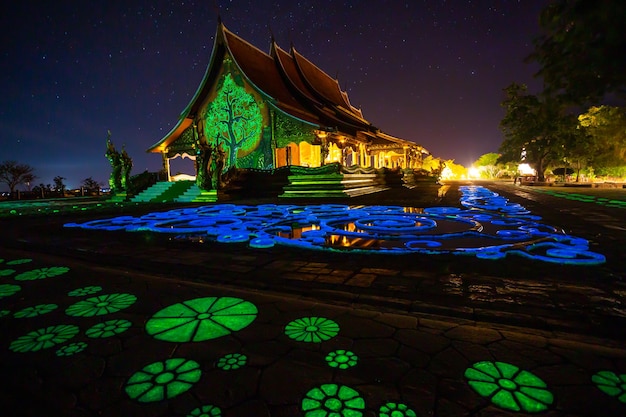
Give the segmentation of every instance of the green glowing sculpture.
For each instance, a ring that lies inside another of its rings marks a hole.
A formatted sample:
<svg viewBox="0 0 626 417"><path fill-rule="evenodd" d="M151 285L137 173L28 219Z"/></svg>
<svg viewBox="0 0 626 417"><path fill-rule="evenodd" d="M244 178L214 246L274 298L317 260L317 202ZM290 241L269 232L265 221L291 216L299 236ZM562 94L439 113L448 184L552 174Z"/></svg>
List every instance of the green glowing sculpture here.
<svg viewBox="0 0 626 417"><path fill-rule="evenodd" d="M126 384L125 390L129 397L140 402L154 402L173 398L187 391L200 379L201 375L200 365L196 361L179 358L172 358L161 362L157 362L147 365L141 370L132 375Z"/></svg>
<svg viewBox="0 0 626 417"><path fill-rule="evenodd" d="M353 352L341 349L329 353L325 359L329 366L336 368L342 369L347 369L356 365L358 360L358 358Z"/></svg>
<svg viewBox="0 0 626 417"><path fill-rule="evenodd" d="M186 417L221 417L221 411L218 407L211 405L206 405L197 408L191 411Z"/></svg>
<svg viewBox="0 0 626 417"><path fill-rule="evenodd" d="M290 322L285 328L285 334L292 339L297 341L318 343L330 339L338 334L339 330L338 324L332 320L320 317L304 317Z"/></svg>
<svg viewBox="0 0 626 417"><path fill-rule="evenodd" d="M356 390L344 385L329 384L325 384L309 391L302 401L302 408L305 417L362 417L365 406L364 400Z"/></svg>
<svg viewBox="0 0 626 417"><path fill-rule="evenodd" d="M67 273L70 269L67 267L51 267L47 268L41 268L25 272L20 274L14 278L19 281L43 279L60 275Z"/></svg>
<svg viewBox="0 0 626 417"><path fill-rule="evenodd" d="M0 269L0 277L4 276L8 276L14 274L16 271L13 269Z"/></svg>
<svg viewBox="0 0 626 417"><path fill-rule="evenodd" d="M411 409L407 405L400 403L390 402L380 407L378 417L417 417L417 414Z"/></svg>
<svg viewBox="0 0 626 417"><path fill-rule="evenodd" d="M10 261L9 261L5 264L10 265L18 265L32 262L32 259L26 258L22 258L24 259L18 259Z"/></svg>
<svg viewBox="0 0 626 417"><path fill-rule="evenodd" d="M87 343L83 342L76 342L64 346L60 348L55 352L57 356L71 356L82 351L88 346Z"/></svg>
<svg viewBox="0 0 626 417"><path fill-rule="evenodd" d="M89 317L102 315L116 312L126 308L135 303L137 299L135 295L124 293L115 293L93 297L80 301L70 306L66 310L66 314L70 316L83 317Z"/></svg>
<svg viewBox="0 0 626 417"><path fill-rule="evenodd" d="M42 304L37 306L28 307L14 313L14 318L29 318L48 313L58 308L58 305L54 304Z"/></svg>
<svg viewBox="0 0 626 417"><path fill-rule="evenodd" d="M608 395L617 398L621 403L626 403L626 374L618 375L610 371L601 371L592 376L592 380L599 389Z"/></svg>
<svg viewBox="0 0 626 417"><path fill-rule="evenodd" d="M508 410L532 413L545 411L554 401L552 393L548 391L545 382L533 374L508 363L483 361L476 363L465 371L465 376L468 380L468 384L481 396L490 398L491 402L495 405Z"/></svg>
<svg viewBox="0 0 626 417"><path fill-rule="evenodd" d="M21 289L22 288L18 285L10 284L0 284L0 299L10 296L20 291Z"/></svg>
<svg viewBox="0 0 626 417"><path fill-rule="evenodd" d="M229 72L221 79L221 85L218 89L214 100L207 107L205 118L205 134L212 146L224 145L228 154L224 166L224 171L231 167L237 167L237 157L243 157L258 147L261 138L263 118L259 106L252 95L246 91L244 86L237 84Z"/></svg>
<svg viewBox="0 0 626 417"><path fill-rule="evenodd" d="M17 352L22 352L37 351L51 347L64 342L74 337L79 332L79 328L74 325L56 325L34 331L20 337L11 343L10 350Z"/></svg>
<svg viewBox="0 0 626 417"><path fill-rule="evenodd" d="M111 320L101 323L95 325L88 329L85 333L87 337L94 338L104 338L111 337L117 334L124 332L129 329L133 325L130 321L122 319L116 320Z"/></svg>
<svg viewBox="0 0 626 417"><path fill-rule="evenodd" d="M80 297L88 295L91 295L101 291L103 287L97 286L86 286L88 287L84 287L73 290L69 292L68 291L68 296L76 297Z"/></svg>
<svg viewBox="0 0 626 417"><path fill-rule="evenodd" d="M245 365L247 361L247 357L245 355L237 353L230 353L219 359L216 366L221 369L226 370L234 370L239 368Z"/></svg>
<svg viewBox="0 0 626 417"><path fill-rule="evenodd" d="M146 332L159 340L174 342L197 342L217 338L245 328L256 318L258 311L255 305L247 301L238 298L224 297L205 297L186 301L169 306L158 312L146 322Z"/></svg>

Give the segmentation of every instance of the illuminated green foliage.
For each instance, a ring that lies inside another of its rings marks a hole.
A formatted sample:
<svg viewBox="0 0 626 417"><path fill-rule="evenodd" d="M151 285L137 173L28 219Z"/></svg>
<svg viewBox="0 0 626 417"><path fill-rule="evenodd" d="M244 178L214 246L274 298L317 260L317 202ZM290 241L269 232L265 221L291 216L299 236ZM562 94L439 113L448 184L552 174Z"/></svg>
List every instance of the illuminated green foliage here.
<svg viewBox="0 0 626 417"><path fill-rule="evenodd" d="M339 330L338 324L332 320L320 317L304 317L290 322L285 328L285 334L292 339L298 341L318 343L330 339L338 334Z"/></svg>
<svg viewBox="0 0 626 417"><path fill-rule="evenodd" d="M42 279L56 276L64 274L69 271L69 267L51 267L47 268L41 268L25 272L20 274L14 278L19 281L34 280Z"/></svg>
<svg viewBox="0 0 626 417"><path fill-rule="evenodd" d="M80 301L70 306L66 309L66 313L70 316L83 317L89 317L102 315L116 312L126 308L135 303L137 299L135 295L124 293L115 293L93 297Z"/></svg>
<svg viewBox="0 0 626 417"><path fill-rule="evenodd" d="M60 348L55 352L57 356L71 356L84 350L88 345L84 342L76 342L64 346Z"/></svg>
<svg viewBox="0 0 626 417"><path fill-rule="evenodd" d="M243 157L258 147L261 137L263 119L258 105L252 95L247 92L244 87L237 84L229 72L223 78L222 83L217 91L215 99L208 105L205 117L205 133L213 145L223 144L228 155L224 168L224 171L231 167L237 167L237 157Z"/></svg>
<svg viewBox="0 0 626 417"><path fill-rule="evenodd" d="M85 296L87 295L91 295L101 291L103 287L97 286L86 286L88 287L84 287L73 290L68 293L68 296L79 297Z"/></svg>
<svg viewBox="0 0 626 417"><path fill-rule="evenodd" d="M493 404L502 408L514 411L539 412L547 410L554 400L552 393L548 391L545 382L530 372L522 370L513 365L501 362L484 361L475 363L472 367L466 369L465 376L468 380L468 384L480 395L489 398Z"/></svg>
<svg viewBox="0 0 626 417"><path fill-rule="evenodd" d="M328 384L324 384L309 391L302 401L302 408L305 417L359 417L363 416L363 411L365 407L365 403L363 399L357 391L345 385Z"/></svg>
<svg viewBox="0 0 626 417"><path fill-rule="evenodd" d="M329 353L325 359L327 361L328 365L334 368L345 369L355 366L357 364L358 358L353 352L341 349Z"/></svg>
<svg viewBox="0 0 626 417"><path fill-rule="evenodd" d="M16 271L13 269L0 269L0 277L4 276L8 276L14 274Z"/></svg>
<svg viewBox="0 0 626 417"><path fill-rule="evenodd" d="M247 301L238 298L224 297L205 297L186 301L169 306L158 312L146 323L146 332L159 340L174 342L197 342L217 338L245 328L256 318L258 311L255 305Z"/></svg>
<svg viewBox="0 0 626 417"><path fill-rule="evenodd" d="M216 366L221 369L226 370L234 370L239 368L245 365L247 361L247 357L245 355L237 353L230 353L219 359Z"/></svg>
<svg viewBox="0 0 626 417"><path fill-rule="evenodd" d="M0 284L0 299L10 296L20 291L21 289L22 288L18 285L10 284Z"/></svg>
<svg viewBox="0 0 626 417"><path fill-rule="evenodd" d="M32 262L32 259L26 258L22 258L24 259L18 259L6 262L7 265L18 265Z"/></svg>
<svg viewBox="0 0 626 417"><path fill-rule="evenodd" d="M381 417L417 417L417 414L405 404L389 402L382 406L380 408L378 416Z"/></svg>
<svg viewBox="0 0 626 417"><path fill-rule="evenodd" d="M189 390L201 377L201 372L199 364L192 360L188 360L181 358L172 358L167 360L150 364L146 366L141 370L132 375L126 383L125 390L129 397L140 402L154 402L175 397Z"/></svg>
<svg viewBox="0 0 626 417"><path fill-rule="evenodd" d="M618 375L610 371L601 371L592 376L592 380L599 389L608 395L617 398L621 403L626 403L626 374Z"/></svg>
<svg viewBox="0 0 626 417"><path fill-rule="evenodd" d="M218 407L211 405L204 405L206 406L199 407L191 411L186 417L221 417L221 411Z"/></svg>
<svg viewBox="0 0 626 417"><path fill-rule="evenodd" d="M113 336L120 333L124 332L130 328L132 324L129 320L120 319L118 320L111 320L101 323L95 325L88 329L85 333L87 337L94 338L105 338Z"/></svg>
<svg viewBox="0 0 626 417"><path fill-rule="evenodd" d="M34 331L20 337L11 343L10 350L17 352L22 352L37 351L51 347L64 342L74 337L79 332L79 328L74 325L56 325Z"/></svg>
<svg viewBox="0 0 626 417"><path fill-rule="evenodd" d="M43 304L29 307L28 307L14 313L14 317L19 318L29 318L48 313L58 308L58 305L54 304Z"/></svg>

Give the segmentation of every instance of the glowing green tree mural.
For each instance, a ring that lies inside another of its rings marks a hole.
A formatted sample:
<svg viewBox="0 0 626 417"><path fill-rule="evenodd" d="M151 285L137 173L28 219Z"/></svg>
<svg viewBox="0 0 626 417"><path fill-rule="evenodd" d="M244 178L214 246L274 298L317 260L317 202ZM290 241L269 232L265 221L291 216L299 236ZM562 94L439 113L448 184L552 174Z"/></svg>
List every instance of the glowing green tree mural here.
<svg viewBox="0 0 626 417"><path fill-rule="evenodd" d="M20 337L11 343L10 350L17 352L22 352L37 351L51 347L64 342L74 337L79 332L79 328L74 325L56 325L36 330Z"/></svg>
<svg viewBox="0 0 626 417"><path fill-rule="evenodd" d="M182 358L172 358L161 362L157 362L147 365L141 370L132 375L127 382L125 390L129 397L140 402L149 402L160 401L166 399L170 399L187 391L200 379L201 375L200 365L195 361Z"/></svg>
<svg viewBox="0 0 626 417"><path fill-rule="evenodd" d="M217 338L245 328L256 318L258 311L255 305L242 299L229 297L208 297L190 300L169 306L158 312L147 322L145 327L148 334L159 340L174 342L197 342Z"/></svg>
<svg viewBox="0 0 626 417"><path fill-rule="evenodd" d="M246 91L244 87L236 82L229 72L223 78L214 100L208 105L205 117L205 133L210 143L216 146L223 144L228 155L224 165L224 170L233 167L237 167L237 156L243 157L258 147L261 137L263 119L259 106L252 95Z"/></svg>
<svg viewBox="0 0 626 417"><path fill-rule="evenodd" d="M626 374L618 375L611 371L601 371L592 376L592 380L599 389L608 395L617 398L621 403L626 403Z"/></svg>
<svg viewBox="0 0 626 417"><path fill-rule="evenodd" d="M285 334L292 339L304 342L318 343L330 339L338 334L339 330L338 324L332 320L321 317L304 317L290 322L285 328Z"/></svg>
<svg viewBox="0 0 626 417"><path fill-rule="evenodd" d="M356 390L345 385L325 384L321 386L311 389L302 401L302 409L306 417L362 417L365 406L364 400Z"/></svg>
<svg viewBox="0 0 626 417"><path fill-rule="evenodd" d="M468 384L479 394L484 397L488 397L494 405L513 411L536 412L546 411L554 400L552 393L548 391L545 382L533 374L508 363L484 361L475 363L472 367L466 369L465 376L468 380Z"/></svg>

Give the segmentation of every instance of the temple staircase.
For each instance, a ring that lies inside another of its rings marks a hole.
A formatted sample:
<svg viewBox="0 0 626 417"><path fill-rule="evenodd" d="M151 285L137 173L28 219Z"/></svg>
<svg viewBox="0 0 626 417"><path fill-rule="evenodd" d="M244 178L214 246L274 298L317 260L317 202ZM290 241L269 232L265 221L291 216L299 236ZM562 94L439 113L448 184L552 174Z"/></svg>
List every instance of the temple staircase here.
<svg viewBox="0 0 626 417"><path fill-rule="evenodd" d="M173 202L195 184L193 181L177 181L175 182L158 182L131 199L131 202Z"/></svg>

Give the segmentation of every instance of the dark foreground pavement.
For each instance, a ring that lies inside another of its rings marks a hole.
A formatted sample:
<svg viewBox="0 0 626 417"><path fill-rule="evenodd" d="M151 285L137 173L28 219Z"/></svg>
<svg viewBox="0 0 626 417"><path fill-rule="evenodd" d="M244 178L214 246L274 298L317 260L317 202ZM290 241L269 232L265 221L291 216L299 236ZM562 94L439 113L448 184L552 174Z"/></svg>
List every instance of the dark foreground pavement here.
<svg viewBox="0 0 626 417"><path fill-rule="evenodd" d="M496 416L538 411L550 416L626 416L626 375L626 361L624 259L621 254L626 238L623 228L625 210L556 198L530 189L506 184L488 184L490 188L540 214L545 222L591 241L593 250L607 255L607 264L593 267L556 266L522 259L492 261L441 256L410 255L393 257L334 254L279 248L254 250L242 245L196 244L147 235L63 229L59 226L69 218L36 218L2 220L0 316L0 415L107 416L412 416ZM413 195L388 195L385 204L409 203ZM454 205L455 186L449 189L449 200L434 203Z"/></svg>

